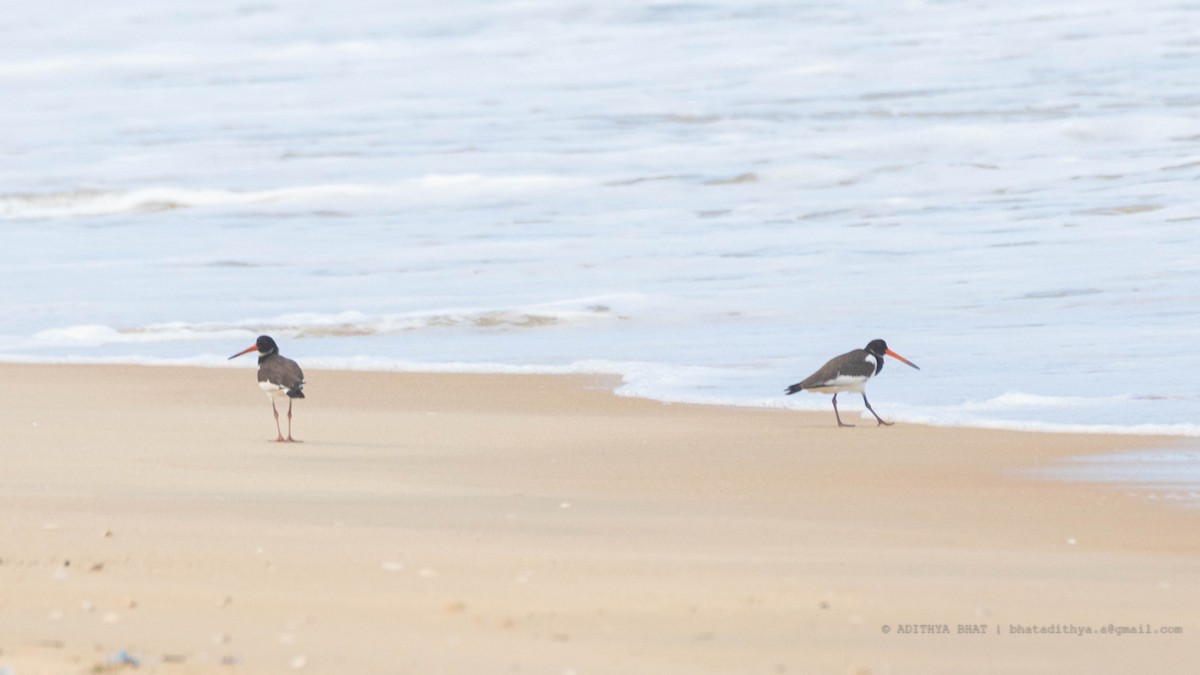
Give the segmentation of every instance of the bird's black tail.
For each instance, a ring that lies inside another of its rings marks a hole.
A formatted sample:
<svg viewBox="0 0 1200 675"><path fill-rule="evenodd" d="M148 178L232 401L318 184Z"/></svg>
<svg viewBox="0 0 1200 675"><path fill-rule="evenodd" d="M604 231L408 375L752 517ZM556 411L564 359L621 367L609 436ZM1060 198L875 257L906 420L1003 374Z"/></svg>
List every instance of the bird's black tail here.
<svg viewBox="0 0 1200 675"><path fill-rule="evenodd" d="M803 387L798 383L790 386L785 390L786 394L790 395L798 392L803 390Z"/></svg>
<svg viewBox="0 0 1200 675"><path fill-rule="evenodd" d="M290 389L286 392L288 397L293 399L297 398L301 399L306 398L302 390L302 385L295 388Z"/></svg>

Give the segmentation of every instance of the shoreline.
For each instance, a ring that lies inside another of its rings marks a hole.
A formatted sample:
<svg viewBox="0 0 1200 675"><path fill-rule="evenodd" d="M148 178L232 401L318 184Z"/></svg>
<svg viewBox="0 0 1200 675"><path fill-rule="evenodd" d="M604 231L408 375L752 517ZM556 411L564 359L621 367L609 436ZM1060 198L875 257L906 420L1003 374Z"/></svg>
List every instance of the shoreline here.
<svg viewBox="0 0 1200 675"><path fill-rule="evenodd" d="M0 665L20 675L118 669L109 659L123 651L163 673L401 672L682 672L923 673L1171 670L1173 664L1196 661L1200 603L1198 513L1138 499L1106 486L1026 479L1011 473L1083 455L1152 449L1186 441L1175 437L1032 433L911 425L837 429L824 413L664 403L612 394L612 376L395 373L309 370L307 397L295 411L296 444L275 444L269 403L254 384L253 369L0 364L0 428L8 429L1 460L0 596ZM1183 634L1017 637L1005 625L1182 626ZM951 634L883 633L882 626L947 625ZM986 638L956 632L965 625L985 626Z"/></svg>
<svg viewBox="0 0 1200 675"><path fill-rule="evenodd" d="M675 405L690 405L761 410L773 410L812 415L832 408L824 405L796 405L791 397L762 398L752 402L721 398L687 397L678 398L656 397L640 392L622 392L627 376L614 361L609 368L595 367L595 362L583 361L565 365L519 365L492 363L429 363L380 361L369 357L363 359L313 358L305 359L305 364L316 363L306 370L357 373L382 373L403 375L524 376L581 376L611 381L613 395ZM1200 432L1185 424L1093 425L1030 421L984 420L973 422L932 422L922 416L912 419L887 416L899 423L937 428L1002 431L1023 433L1074 434L1094 434L1141 437L1153 436L1179 440L1200 439ZM229 369L243 368L244 364L229 362L227 358L214 355L182 359L149 357L21 357L0 355L0 366L71 366ZM851 415L861 414L864 421L873 420L852 401L846 412Z"/></svg>

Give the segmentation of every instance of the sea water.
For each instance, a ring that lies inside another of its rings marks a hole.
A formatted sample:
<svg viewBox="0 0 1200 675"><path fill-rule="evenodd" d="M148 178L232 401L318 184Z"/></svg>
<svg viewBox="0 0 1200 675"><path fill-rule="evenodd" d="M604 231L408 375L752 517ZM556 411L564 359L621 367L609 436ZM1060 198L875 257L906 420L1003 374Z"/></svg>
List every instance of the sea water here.
<svg viewBox="0 0 1200 675"><path fill-rule="evenodd" d="M1191 508L1200 508L1200 451L1175 449L1171 450L1128 452L1079 457L1051 466L1019 472L1024 476L1047 480L1106 484L1131 496Z"/></svg>
<svg viewBox="0 0 1200 675"><path fill-rule="evenodd" d="M617 373L625 394L661 399L831 411L828 396L782 392L832 357L880 337L922 370L891 362L870 385L871 404L886 418L949 425L1200 435L1200 210L1196 199L1200 165L1200 7L1178 2L1058 1L1016 2L655 2L554 0L95 2L16 3L0 14L0 357L8 361L218 364L265 332L307 368ZM863 411L857 395L842 395L843 414Z"/></svg>

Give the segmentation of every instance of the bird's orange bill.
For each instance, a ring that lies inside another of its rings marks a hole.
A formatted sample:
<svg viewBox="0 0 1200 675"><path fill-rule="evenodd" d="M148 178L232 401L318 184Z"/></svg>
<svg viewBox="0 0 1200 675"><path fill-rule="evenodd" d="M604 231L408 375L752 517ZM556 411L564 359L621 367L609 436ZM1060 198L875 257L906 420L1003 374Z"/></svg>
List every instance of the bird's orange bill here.
<svg viewBox="0 0 1200 675"><path fill-rule="evenodd" d="M888 348L885 353L913 368L920 370L920 368L903 357Z"/></svg>
<svg viewBox="0 0 1200 675"><path fill-rule="evenodd" d="M230 357L226 360L231 360L237 357L248 353L253 351L257 351L257 345L252 345L252 346Z"/></svg>

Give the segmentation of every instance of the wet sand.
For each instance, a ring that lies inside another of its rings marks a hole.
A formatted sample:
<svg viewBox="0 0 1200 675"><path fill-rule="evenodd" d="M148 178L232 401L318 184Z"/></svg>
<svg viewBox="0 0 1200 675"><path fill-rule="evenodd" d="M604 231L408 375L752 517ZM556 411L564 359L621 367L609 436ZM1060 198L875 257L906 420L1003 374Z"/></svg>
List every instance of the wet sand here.
<svg viewBox="0 0 1200 675"><path fill-rule="evenodd" d="M837 429L830 414L667 404L614 396L602 377L309 372L308 398L297 405L294 433L303 443L277 445L268 402L255 386L252 362L244 369L0 365L0 669L19 675L122 671L121 651L152 673L850 673L1064 673L1184 672L1200 659L1200 513L1146 501L1117 487L1033 480L1023 472L1077 455L1173 446L1175 438L1040 434L902 425ZM1110 624L1142 630L1181 627L1184 633L1101 634ZM1060 632L1018 634L1016 626Z"/></svg>

